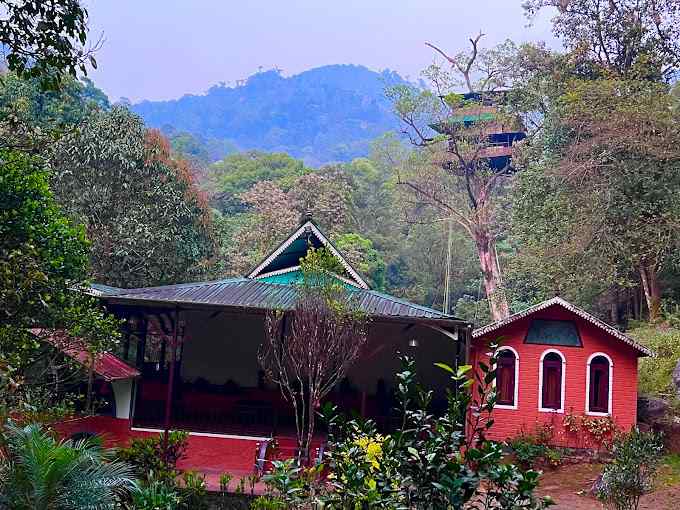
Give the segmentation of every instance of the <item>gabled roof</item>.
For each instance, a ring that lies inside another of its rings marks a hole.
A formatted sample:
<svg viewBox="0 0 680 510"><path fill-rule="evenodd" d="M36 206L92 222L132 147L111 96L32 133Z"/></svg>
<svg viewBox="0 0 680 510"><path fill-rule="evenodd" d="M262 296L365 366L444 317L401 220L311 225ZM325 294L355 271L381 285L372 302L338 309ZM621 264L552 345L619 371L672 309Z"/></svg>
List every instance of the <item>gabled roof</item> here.
<svg viewBox="0 0 680 510"><path fill-rule="evenodd" d="M90 356L84 346L84 341L79 339L73 339L60 332L50 332L40 329L34 329L30 331L40 339L48 343L66 355L85 367L88 367L90 362ZM135 378L140 376L140 372L127 364L119 358L109 352L105 352L98 355L95 360L94 367L94 373L108 382L119 380Z"/></svg>
<svg viewBox="0 0 680 510"><path fill-rule="evenodd" d="M347 279L339 274L340 279L351 285L363 289L371 288L366 282L322 232L312 220L307 219L299 227L253 270L246 277L250 279L255 279L278 275L299 269L300 259L306 256L310 246L327 248L347 272Z"/></svg>
<svg viewBox="0 0 680 510"><path fill-rule="evenodd" d="M648 356L654 356L654 352L642 345L620 331L574 305L559 297L555 297L551 299L530 307L523 311L511 315L505 319L495 322L474 330L472 334L473 339L481 337L504 327L519 320L530 316L535 313L553 306L559 306L587 321L604 331L615 338L626 343L642 354Z"/></svg>
<svg viewBox="0 0 680 510"><path fill-rule="evenodd" d="M234 278L209 282L192 283L133 289L111 289L101 297L113 303L128 304L146 304L201 305L215 307L227 307L265 311L276 309L289 310L295 307L299 290L297 285L278 284L265 282L257 279L241 278ZM371 317L400 320L421 319L444 323L464 323L460 319L433 309L373 290L353 288L351 292L356 296L358 307Z"/></svg>

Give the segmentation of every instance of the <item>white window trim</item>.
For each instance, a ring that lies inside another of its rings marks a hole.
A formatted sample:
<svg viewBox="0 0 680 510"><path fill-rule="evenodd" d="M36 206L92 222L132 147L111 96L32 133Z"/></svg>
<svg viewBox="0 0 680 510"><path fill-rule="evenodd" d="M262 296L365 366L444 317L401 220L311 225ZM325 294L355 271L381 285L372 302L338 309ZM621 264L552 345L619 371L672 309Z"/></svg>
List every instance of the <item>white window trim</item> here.
<svg viewBox="0 0 680 510"><path fill-rule="evenodd" d="M518 352L513 348L509 346L505 346L498 349L496 353L497 357L502 351L509 351L513 353L515 358L514 382L514 386L513 405L509 405L497 404L493 407L497 409L518 410L519 380L519 366L520 358ZM496 387L496 381L494 378L493 386Z"/></svg>
<svg viewBox="0 0 680 510"><path fill-rule="evenodd" d="M547 349L541 355L539 363L539 383L538 392L539 412L556 413L564 414L565 398L566 367L566 359L562 352L556 349ZM545 408L544 409L542 400L543 390L543 362L545 357L551 353L555 353L559 355L562 361L561 380L561 405L559 409Z"/></svg>
<svg viewBox="0 0 680 510"><path fill-rule="evenodd" d="M613 361L610 356L603 352L597 352L590 355L587 360L586 371L586 387L585 406L586 414L592 416L609 416L612 414L613 392L613 370L614 366ZM600 356L604 357L609 362L608 380L608 413L590 411L589 407L590 403L590 381L591 373L590 366L593 359Z"/></svg>

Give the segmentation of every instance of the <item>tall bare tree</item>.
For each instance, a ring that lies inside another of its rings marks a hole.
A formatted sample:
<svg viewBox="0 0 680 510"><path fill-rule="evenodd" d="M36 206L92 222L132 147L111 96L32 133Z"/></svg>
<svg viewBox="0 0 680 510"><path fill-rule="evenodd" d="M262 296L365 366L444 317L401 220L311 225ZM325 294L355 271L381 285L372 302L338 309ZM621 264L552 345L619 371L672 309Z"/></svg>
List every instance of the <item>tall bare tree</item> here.
<svg viewBox="0 0 680 510"><path fill-rule="evenodd" d="M510 40L488 51L479 48L482 32L470 39L471 49L451 57L433 44L425 43L446 59L444 66L435 63L423 72L431 87L424 90L408 85L398 85L387 90L404 127L403 131L415 146L420 148L419 154L398 168L397 181L411 192L413 210L418 210L425 206L434 208L457 223L475 241L483 282L493 319L498 320L509 316L509 305L503 289L502 274L496 251L496 241L500 233L497 220L499 204L496 199L512 172L511 160L507 157L501 168L497 166L498 157L508 153L510 147L503 147L490 135L501 132L522 131L522 126L518 119L504 113L502 107L502 92L511 85L517 48Z"/></svg>
<svg viewBox="0 0 680 510"><path fill-rule="evenodd" d="M312 251L301 262L305 282L300 286L298 299L293 311L271 311L266 318L265 340L258 355L258 359L268 378L279 386L285 398L292 404L296 422L299 461L309 459L309 448L314 435L316 413L321 401L345 375L358 356L367 338L366 319L357 309L349 291L332 276L334 265L330 255L324 250Z"/></svg>

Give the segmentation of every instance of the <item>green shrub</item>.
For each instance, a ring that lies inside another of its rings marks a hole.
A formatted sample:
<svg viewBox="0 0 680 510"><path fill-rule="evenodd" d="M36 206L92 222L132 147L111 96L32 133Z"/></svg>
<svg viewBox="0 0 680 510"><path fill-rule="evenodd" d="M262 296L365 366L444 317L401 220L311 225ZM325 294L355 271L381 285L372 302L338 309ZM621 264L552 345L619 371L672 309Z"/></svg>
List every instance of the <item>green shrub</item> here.
<svg viewBox="0 0 680 510"><path fill-rule="evenodd" d="M549 499L540 500L532 494L538 483L538 471L525 471L512 464L502 462L503 445L486 439L486 432L493 423L491 416L495 403L495 394L493 390L495 355L489 365L480 362L478 371L468 375L472 367L466 366L455 369L443 364L436 364L449 373L458 392L449 392L447 411L439 418L430 412L432 392L421 389L416 382L414 360L402 357L402 370L397 375L397 395L402 416L402 427L390 435L379 435L373 421L347 420L336 415L330 418L328 464L331 489L324 493L322 500L331 508L410 508L416 510L436 508L465 508L474 501L478 509L513 508L531 510L544 509L552 503ZM477 387L475 393L470 389L474 383Z"/></svg>
<svg viewBox="0 0 680 510"><path fill-rule="evenodd" d="M675 398L676 392L672 382L672 374L680 357L680 328L670 323L662 324L641 324L626 333L653 350L658 356L641 358L639 364L638 388L641 394Z"/></svg>
<svg viewBox="0 0 680 510"><path fill-rule="evenodd" d="M651 490L662 457L663 445L661 437L657 434L651 433L643 433L635 429L629 433L617 437L612 444L611 451L613 458L612 462L605 467L600 480L596 486L597 497L616 510L638 510L640 497Z"/></svg>
<svg viewBox="0 0 680 510"><path fill-rule="evenodd" d="M544 457L548 449L545 445L538 444L533 436L521 434L515 438L511 439L508 443L513 452L516 461L525 469L530 469L536 464L537 460Z"/></svg>
<svg viewBox="0 0 680 510"><path fill-rule="evenodd" d="M229 485L234 476L229 473L222 473L220 476L219 480L220 486L220 492L223 493L227 493L228 491Z"/></svg>
<svg viewBox="0 0 680 510"><path fill-rule="evenodd" d="M553 436L553 426L549 424L537 424L533 433L527 433L524 429L515 437L507 441L508 446L512 449L514 457L519 464L524 469L530 469L534 467L539 460L542 460L551 467L556 467L561 464L563 455L561 450L551 447Z"/></svg>
<svg viewBox="0 0 680 510"><path fill-rule="evenodd" d="M187 445L188 433L181 431L170 431L168 438L168 445L167 452L164 448L162 435L151 437L133 439L129 447L121 448L118 453L118 457L134 466L140 477L148 481L157 480L173 485L179 473L177 469L177 462L185 456Z"/></svg>
<svg viewBox="0 0 680 510"><path fill-rule="evenodd" d="M188 471L182 474L182 480L183 482L181 492L182 506L188 510L205 510L208 508L207 497L207 487L205 481L205 475L192 471Z"/></svg>
<svg viewBox="0 0 680 510"><path fill-rule="evenodd" d="M560 450L552 448L546 448L544 454L544 458L549 465L554 468L558 467L562 464L563 456L563 452Z"/></svg>
<svg viewBox="0 0 680 510"><path fill-rule="evenodd" d="M173 487L159 480L153 480L148 483L137 488L132 497L132 508L135 510L176 510L179 508L180 498Z"/></svg>
<svg viewBox="0 0 680 510"><path fill-rule="evenodd" d="M282 499L278 497L274 496L260 496L253 501L250 506L250 510L286 510L290 508L286 502Z"/></svg>
<svg viewBox="0 0 680 510"><path fill-rule="evenodd" d="M285 508L296 508L301 505L314 499L316 492L316 485L320 478L320 468L303 468L296 465L294 459L280 461L276 460L272 462L272 470L261 478L267 487L267 495L271 497L271 502L275 505L279 501L285 503Z"/></svg>

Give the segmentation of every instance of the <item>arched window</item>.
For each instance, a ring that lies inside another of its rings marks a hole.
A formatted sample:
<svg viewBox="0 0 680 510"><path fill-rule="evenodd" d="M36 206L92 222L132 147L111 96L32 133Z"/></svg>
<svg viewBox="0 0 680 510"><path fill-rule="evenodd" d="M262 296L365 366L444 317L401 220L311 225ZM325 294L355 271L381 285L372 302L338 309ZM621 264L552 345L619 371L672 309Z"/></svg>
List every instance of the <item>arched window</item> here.
<svg viewBox="0 0 680 510"><path fill-rule="evenodd" d="M589 357L587 371L587 386L586 390L587 406L587 412L590 414L609 414L611 410L612 370L612 362L610 357L603 353L595 353Z"/></svg>
<svg viewBox="0 0 680 510"><path fill-rule="evenodd" d="M541 358L539 371L540 387L540 410L545 411L552 411L563 412L564 386L564 366L565 360L561 353L556 350L549 350L544 352Z"/></svg>
<svg viewBox="0 0 680 510"><path fill-rule="evenodd" d="M496 381L496 392L497 398L496 403L497 407L504 408L511 408L515 409L517 405L518 383L518 356L514 349L508 348L504 348L498 352L497 360Z"/></svg>

